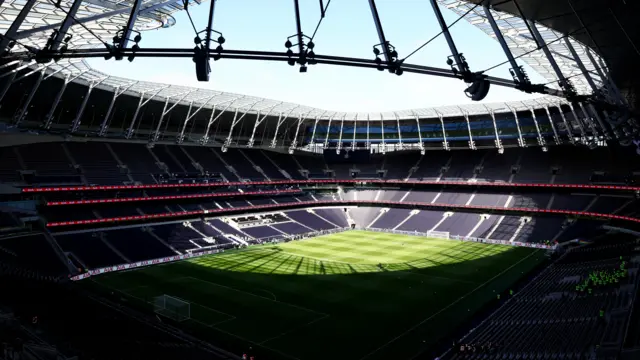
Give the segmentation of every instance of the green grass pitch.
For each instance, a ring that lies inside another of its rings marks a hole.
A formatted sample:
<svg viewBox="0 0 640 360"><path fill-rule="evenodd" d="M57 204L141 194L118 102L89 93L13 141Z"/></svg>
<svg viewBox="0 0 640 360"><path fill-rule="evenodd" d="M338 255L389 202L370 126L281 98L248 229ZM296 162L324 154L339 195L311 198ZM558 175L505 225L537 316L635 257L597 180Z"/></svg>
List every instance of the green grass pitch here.
<svg viewBox="0 0 640 360"><path fill-rule="evenodd" d="M217 344L232 344L235 349L251 347L265 355L258 359L297 359L304 360L337 359L411 359L448 334L488 301L493 299L544 259L544 251L540 250L364 231L349 231L284 244L256 246L193 259L186 261L95 277L94 281L136 302L151 301L153 297L165 294L191 302L191 318L182 324Z"/></svg>

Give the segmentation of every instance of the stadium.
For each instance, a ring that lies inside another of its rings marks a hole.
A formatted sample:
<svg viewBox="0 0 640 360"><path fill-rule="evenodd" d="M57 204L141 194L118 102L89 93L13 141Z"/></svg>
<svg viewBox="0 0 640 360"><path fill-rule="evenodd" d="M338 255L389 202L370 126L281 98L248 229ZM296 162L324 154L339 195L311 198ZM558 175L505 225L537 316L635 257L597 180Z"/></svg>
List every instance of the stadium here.
<svg viewBox="0 0 640 360"><path fill-rule="evenodd" d="M0 359L150 359L289 360L636 359L640 358L640 127L638 123L638 4L629 1L437 0L391 2L387 0L289 2L156 0L0 0L0 346ZM423 26L435 31L435 37L413 31ZM366 19L369 31L356 29ZM425 48L440 50L417 56Z"/></svg>

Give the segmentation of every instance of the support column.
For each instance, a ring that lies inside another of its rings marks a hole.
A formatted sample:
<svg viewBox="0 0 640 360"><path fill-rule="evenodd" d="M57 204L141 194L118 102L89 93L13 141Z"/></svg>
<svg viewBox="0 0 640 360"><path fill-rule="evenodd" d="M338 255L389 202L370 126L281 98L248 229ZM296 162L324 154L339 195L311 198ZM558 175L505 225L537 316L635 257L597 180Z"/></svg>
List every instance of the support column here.
<svg viewBox="0 0 640 360"><path fill-rule="evenodd" d="M185 135L184 134L186 127L188 123L199 111L203 109L205 105L208 105L211 100L216 96L214 95L210 97L204 102L198 108L192 115L191 112L191 107L190 105L189 111L185 120L181 129L180 133L177 138L176 141L178 144L182 144L184 140Z"/></svg>
<svg viewBox="0 0 640 360"><path fill-rule="evenodd" d="M443 116L440 112L437 113L441 124L442 133L443 137L443 143L442 141L443 149L449 151L450 149L449 144L447 140L445 127L444 124Z"/></svg>
<svg viewBox="0 0 640 360"><path fill-rule="evenodd" d="M50 129L54 114L57 107L66 89L66 88L70 81L70 74L67 74L63 84L55 98L50 110L45 117L44 126L45 129Z"/></svg>
<svg viewBox="0 0 640 360"><path fill-rule="evenodd" d="M135 124L140 110L143 105L144 98L145 94L145 92L141 92L140 95L139 101L135 111L133 115L133 117L128 128L126 135L125 134L126 139L130 139L133 136Z"/></svg>
<svg viewBox="0 0 640 360"><path fill-rule="evenodd" d="M568 134L570 143L574 145L575 141L573 134L573 129L571 125L568 122L560 104L558 104L557 107L558 109Z"/></svg>
<svg viewBox="0 0 640 360"><path fill-rule="evenodd" d="M27 111L31 101L32 101L33 97L34 96L42 81L45 74L45 70L43 69L40 73L40 74L28 96L25 102L16 119L15 120L15 124L17 125L21 122Z"/></svg>
<svg viewBox="0 0 640 360"><path fill-rule="evenodd" d="M600 136L597 130L596 124L595 124L594 120L591 115L585 108L582 102L581 101L578 105L584 116L588 127L591 130L594 137L597 138Z"/></svg>
<svg viewBox="0 0 640 360"><path fill-rule="evenodd" d="M424 144L422 138L420 122L419 120L420 120L418 115L415 115L415 118L417 126L418 132L419 142L419 146L421 153L421 155L424 155L425 151Z"/></svg>
<svg viewBox="0 0 640 360"><path fill-rule="evenodd" d="M383 116L381 112L380 114L381 132L381 137L382 139L380 144L378 145L382 147L381 150L381 151L384 155L386 152L386 147L384 129L384 125Z"/></svg>
<svg viewBox="0 0 640 360"><path fill-rule="evenodd" d="M114 89L114 93L108 109L100 126L99 134L97 135L101 137L105 135L108 130L111 113L118 97L131 88L131 87L138 82L133 82L121 90L119 86Z"/></svg>
<svg viewBox="0 0 640 360"><path fill-rule="evenodd" d="M522 136L522 133L518 117L517 112L515 109L511 109L512 113L513 113L516 126L518 134L518 143L520 147L525 147L527 146L526 142Z"/></svg>
<svg viewBox="0 0 640 360"><path fill-rule="evenodd" d="M232 134L235 127L242 119L246 116L247 112L244 112L238 119L238 109L236 109L227 138L224 143L223 145L223 149L228 147L231 143L232 139Z"/></svg>
<svg viewBox="0 0 640 360"><path fill-rule="evenodd" d="M36 4L37 0L27 0L18 14L2 37L0 41L0 54L4 53L8 48L10 42L15 39L18 31L24 21L30 12L33 6Z"/></svg>
<svg viewBox="0 0 640 360"><path fill-rule="evenodd" d="M100 126L99 134L97 135L101 137L105 135L107 130L108 130L108 126L109 118L113 109L116 100L118 96L119 88L119 87L114 88L114 92L108 108L103 120Z"/></svg>
<svg viewBox="0 0 640 360"><path fill-rule="evenodd" d="M277 122L275 133L270 145L271 148L275 148L277 144L277 136L279 129L281 125L286 119L291 112L290 111L287 115L283 116L282 113L281 113Z"/></svg>
<svg viewBox="0 0 640 360"><path fill-rule="evenodd" d="M170 96L166 98L165 104L159 120L154 133L152 140L154 142L158 141L160 134L160 129L163 122L164 117L172 110L183 100L190 94L194 91L192 90L184 93L183 93L181 98L174 103L173 103L169 109L167 109L168 104L171 98Z"/></svg>
<svg viewBox="0 0 640 360"><path fill-rule="evenodd" d="M462 111L464 117L467 124L468 132L469 136L469 140L468 144L469 148L473 150L477 150L472 134L470 126L469 116L467 112L466 111Z"/></svg>
<svg viewBox="0 0 640 360"><path fill-rule="evenodd" d="M353 131L354 133L351 146L352 151L355 151L356 147L356 138L357 126L358 114L356 114L354 122L354 127Z"/></svg>
<svg viewBox="0 0 640 360"><path fill-rule="evenodd" d="M310 145L313 145L314 143L315 135L317 126L319 119L319 118L317 115L314 122L314 125L311 138L310 139ZM254 134L255 132L255 127L254 129ZM252 137L253 139L253 134Z"/></svg>
<svg viewBox="0 0 640 360"><path fill-rule="evenodd" d="M14 69L7 79L5 84L1 91L0 92L0 103L8 91L18 73L17 69Z"/></svg>
<svg viewBox="0 0 640 360"><path fill-rule="evenodd" d="M540 131L539 124L538 124L534 109L530 106L529 110L532 116L536 130L537 134L537 141L539 146L543 147L543 151L546 151L546 141L542 135Z"/></svg>
<svg viewBox="0 0 640 360"><path fill-rule="evenodd" d="M403 149L403 145L401 132L400 128L399 117L394 111L394 115L396 119L398 136L399 138L399 145L401 150Z"/></svg>
<svg viewBox="0 0 640 360"><path fill-rule="evenodd" d="M371 115L367 114L367 122L366 139L365 148L368 150L370 150L370 116Z"/></svg>
<svg viewBox="0 0 640 360"><path fill-rule="evenodd" d="M329 119L326 136L325 135L325 140L323 146L324 150L325 149L328 147L328 143L330 131L331 124L334 116L335 116L335 112Z"/></svg>
<svg viewBox="0 0 640 360"><path fill-rule="evenodd" d="M342 148L342 141L343 133L344 121L346 117L346 114L344 114L341 120L340 130L339 137L336 149L337 154L339 154Z"/></svg>
<svg viewBox="0 0 640 360"><path fill-rule="evenodd" d="M149 102L164 89L168 87L165 86L160 88L156 91L146 100L144 100L144 95L145 97L146 92L142 92L141 95L140 100L129 126L126 136L127 139L130 139L132 137L135 130L135 125L137 121L137 117L141 108L147 104Z"/></svg>
<svg viewBox="0 0 640 360"><path fill-rule="evenodd" d="M612 126L611 129L613 133L615 138L618 139L620 138L620 134L618 130L615 126ZM607 122L611 124L612 122L607 111L605 110L603 110L603 114ZM589 105L592 107L592 112L593 110L595 113L596 109L594 107L593 109L593 105Z"/></svg>
<svg viewBox="0 0 640 360"><path fill-rule="evenodd" d="M592 115L596 120L602 131L606 140L611 140L612 138L605 124L597 111L593 105L594 104L588 103L586 109L591 112Z"/></svg>
<svg viewBox="0 0 640 360"><path fill-rule="evenodd" d="M89 84L86 94L77 113L75 118L72 123L70 131L71 133L75 133L78 130L81 123L82 116L91 94L94 88L107 79L109 77L106 77L96 82Z"/></svg>
<svg viewBox="0 0 640 360"><path fill-rule="evenodd" d="M199 141L201 145L205 145L208 143L209 139L209 134L211 125L221 117L231 105L233 105L238 99L234 100L232 100L232 102L227 105L218 115L214 117L216 108L217 105L214 105L214 107L207 125L205 133L201 139Z"/></svg>
<svg viewBox="0 0 640 360"><path fill-rule="evenodd" d="M289 154L293 154L294 151L298 143L298 140L297 140L299 132L300 127L302 123L305 119L302 115L300 115L297 123L296 130L293 140L289 148Z"/></svg>
<svg viewBox="0 0 640 360"><path fill-rule="evenodd" d="M558 134L552 117L550 113L549 107L545 105L545 109L547 116L549 120L550 125L554 134L554 141L556 145L558 145L562 144L562 140L560 138Z"/></svg>
<svg viewBox="0 0 640 360"><path fill-rule="evenodd" d="M495 141L496 149L497 147L499 153L503 153L504 149L500 138L499 135L496 122L495 115L494 111L491 110L487 108L492 119L494 129L495 137Z"/></svg>
<svg viewBox="0 0 640 360"><path fill-rule="evenodd" d="M578 117L573 105L573 104L570 103L569 105L570 109L579 128L581 135L582 139L585 140L587 139L587 135L582 124L582 122Z"/></svg>
<svg viewBox="0 0 640 360"><path fill-rule="evenodd" d="M256 121L253 128L251 137L250 138L248 144L249 147L252 147L254 143L255 137L255 132L257 131L257 127L270 115L273 110L277 105L273 105L265 115L261 117L261 111L258 111L256 119ZM318 118L316 118L316 124L317 126L317 122ZM314 135L315 133L315 124L314 126Z"/></svg>

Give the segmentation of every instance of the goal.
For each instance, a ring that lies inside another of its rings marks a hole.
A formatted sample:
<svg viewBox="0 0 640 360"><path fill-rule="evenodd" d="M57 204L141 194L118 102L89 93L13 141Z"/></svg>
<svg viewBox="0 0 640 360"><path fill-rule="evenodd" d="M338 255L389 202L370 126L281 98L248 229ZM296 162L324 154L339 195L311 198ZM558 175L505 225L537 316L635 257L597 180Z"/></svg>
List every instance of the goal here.
<svg viewBox="0 0 640 360"><path fill-rule="evenodd" d="M438 238L442 238L449 239L450 237L450 233L445 231L438 231L430 230L426 232L428 237Z"/></svg>
<svg viewBox="0 0 640 360"><path fill-rule="evenodd" d="M174 297L165 294L160 296L154 297L153 302L154 308L154 312L158 314L177 321L184 321L190 319L190 303L184 300Z"/></svg>

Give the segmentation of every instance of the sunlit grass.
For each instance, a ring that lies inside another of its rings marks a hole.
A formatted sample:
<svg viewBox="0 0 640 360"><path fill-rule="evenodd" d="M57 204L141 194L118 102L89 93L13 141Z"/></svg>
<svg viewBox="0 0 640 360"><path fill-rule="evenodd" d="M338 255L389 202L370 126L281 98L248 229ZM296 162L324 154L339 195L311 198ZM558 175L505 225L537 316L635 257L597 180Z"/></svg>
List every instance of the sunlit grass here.
<svg viewBox="0 0 640 360"><path fill-rule="evenodd" d="M191 302L191 320L184 324L204 337L225 347L240 349L249 344L262 352L262 358L271 359L368 359L406 359L423 350L448 333L498 293L508 290L509 286L544 259L540 250L364 231L350 231L281 244L256 246L135 271L112 274L95 278L102 285L143 302L165 293Z"/></svg>
<svg viewBox="0 0 640 360"><path fill-rule="evenodd" d="M458 263L495 255L512 249L507 246L466 243L442 239L364 231L349 231L341 233L326 235L308 239L275 245L265 245L248 249L243 251L229 252L214 256L193 259L189 262L212 268L231 271L291 275L325 275L374 272L389 270L411 270Z"/></svg>

